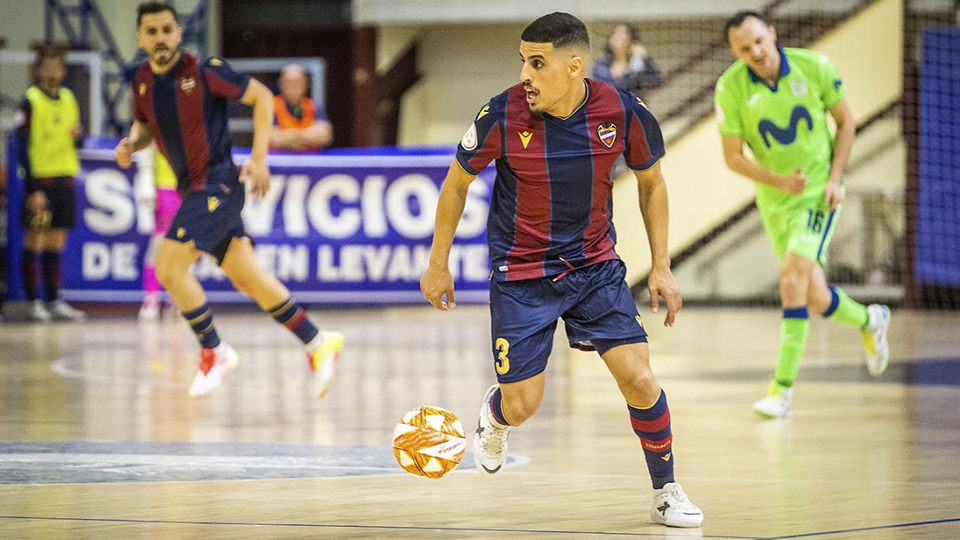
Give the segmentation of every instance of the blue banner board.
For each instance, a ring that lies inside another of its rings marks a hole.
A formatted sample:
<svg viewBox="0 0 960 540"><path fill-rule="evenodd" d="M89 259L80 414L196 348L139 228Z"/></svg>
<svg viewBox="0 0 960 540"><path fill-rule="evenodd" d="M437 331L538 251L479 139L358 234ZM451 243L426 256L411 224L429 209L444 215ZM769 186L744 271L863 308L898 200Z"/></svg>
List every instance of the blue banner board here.
<svg viewBox="0 0 960 540"><path fill-rule="evenodd" d="M366 304L424 303L418 280L427 265L439 190L454 155L447 153L373 150L313 155L271 155L268 159L272 175L269 193L258 199L248 194L243 216L261 265L287 285L299 301L307 303ZM153 225L152 211L136 204L132 182L134 169L119 169L109 148L87 148L80 151L81 170L76 179L77 201L77 225L70 233L62 261L64 299L87 302L138 302L142 297L142 262ZM489 265L486 241L486 221L494 174L492 167L473 183L450 257L459 302L487 302ZM23 235L18 223L22 202L22 182L16 174L9 175L9 254L10 300L23 300L19 266ZM203 256L193 269L213 302L250 301L235 291L211 259ZM239 166L247 157L240 148L233 157ZM16 154L12 136L8 156Z"/></svg>
<svg viewBox="0 0 960 540"><path fill-rule="evenodd" d="M920 105L919 195L915 266L917 283L925 286L960 287L960 106L960 30L952 27L923 31L923 55L921 64Z"/></svg>

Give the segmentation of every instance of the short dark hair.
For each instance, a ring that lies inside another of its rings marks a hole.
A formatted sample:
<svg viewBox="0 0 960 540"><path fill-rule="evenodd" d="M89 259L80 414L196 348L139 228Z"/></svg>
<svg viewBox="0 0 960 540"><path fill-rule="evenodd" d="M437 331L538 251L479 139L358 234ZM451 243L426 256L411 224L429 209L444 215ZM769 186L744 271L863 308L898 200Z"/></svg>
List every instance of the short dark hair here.
<svg viewBox="0 0 960 540"><path fill-rule="evenodd" d="M32 66L34 83L39 85L39 69L43 62L47 60L57 60L62 66L66 67L66 54L70 48L69 44L61 43L49 42L36 45L32 47L36 52L36 58Z"/></svg>
<svg viewBox="0 0 960 540"><path fill-rule="evenodd" d="M522 41L537 43L552 43L556 49L572 46L582 46L588 49L590 45L588 32L584 24L577 18L567 13L561 12L556 12L543 16L530 23L524 30L521 36Z"/></svg>
<svg viewBox="0 0 960 540"><path fill-rule="evenodd" d="M756 11L748 10L743 10L738 12L725 23L724 36L729 42L729 31L742 25L747 18L755 18L765 25L769 26L770 24L764 15Z"/></svg>
<svg viewBox="0 0 960 540"><path fill-rule="evenodd" d="M38 67L44 60L51 59L55 59L65 63L65 57L66 53L69 49L68 45L56 43L45 43L35 48L37 54L34 65Z"/></svg>
<svg viewBox="0 0 960 540"><path fill-rule="evenodd" d="M176 22L179 24L179 17L174 7L164 2L156 1L149 1L138 4L137 11L137 28L141 26L142 19L144 15L160 13L167 11L171 12Z"/></svg>

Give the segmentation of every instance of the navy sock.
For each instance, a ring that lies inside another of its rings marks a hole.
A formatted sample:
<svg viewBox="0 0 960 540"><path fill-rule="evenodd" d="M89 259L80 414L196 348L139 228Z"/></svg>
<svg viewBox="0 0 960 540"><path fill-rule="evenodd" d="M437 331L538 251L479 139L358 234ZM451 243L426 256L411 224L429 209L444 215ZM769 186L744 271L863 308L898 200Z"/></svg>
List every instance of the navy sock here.
<svg viewBox="0 0 960 540"><path fill-rule="evenodd" d="M498 387L491 397L490 402L492 415L497 422L503 426L511 426L505 419L502 409L502 394L500 388Z"/></svg>
<svg viewBox="0 0 960 540"><path fill-rule="evenodd" d="M212 319L212 315L206 303L194 310L182 313L197 336L197 338L203 348L212 349L220 344L220 339L214 326Z"/></svg>
<svg viewBox="0 0 960 540"><path fill-rule="evenodd" d="M23 249L21 257L21 270L23 286L28 301L32 301L38 298L37 290L38 284L38 279L36 263L37 256L37 252L29 249Z"/></svg>
<svg viewBox="0 0 960 540"><path fill-rule="evenodd" d="M276 306L268 310L269 314L278 322L283 325L292 332L305 344L309 343L319 332L316 326L307 318L305 310L291 298L288 299Z"/></svg>
<svg viewBox="0 0 960 540"><path fill-rule="evenodd" d="M56 251L44 251L41 255L41 266L44 283L45 297L48 302L55 301L58 297L61 281L61 273L60 254Z"/></svg>

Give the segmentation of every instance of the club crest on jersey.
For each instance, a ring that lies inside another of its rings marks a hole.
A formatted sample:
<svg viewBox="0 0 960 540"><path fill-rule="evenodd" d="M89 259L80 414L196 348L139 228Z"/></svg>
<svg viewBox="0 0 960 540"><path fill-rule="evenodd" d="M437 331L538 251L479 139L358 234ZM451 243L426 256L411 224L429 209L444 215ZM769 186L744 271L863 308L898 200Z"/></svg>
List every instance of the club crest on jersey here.
<svg viewBox="0 0 960 540"><path fill-rule="evenodd" d="M808 89L806 84L804 80L799 79L791 81L791 89L794 97L803 97L807 95Z"/></svg>
<svg viewBox="0 0 960 540"><path fill-rule="evenodd" d="M599 125L597 129L598 136L601 142L608 148L612 148L617 136L617 128L615 124L607 122Z"/></svg>
<svg viewBox="0 0 960 540"><path fill-rule="evenodd" d="M196 87L197 83L195 78L191 76L182 78L180 82L180 88L185 94L189 95L193 92Z"/></svg>

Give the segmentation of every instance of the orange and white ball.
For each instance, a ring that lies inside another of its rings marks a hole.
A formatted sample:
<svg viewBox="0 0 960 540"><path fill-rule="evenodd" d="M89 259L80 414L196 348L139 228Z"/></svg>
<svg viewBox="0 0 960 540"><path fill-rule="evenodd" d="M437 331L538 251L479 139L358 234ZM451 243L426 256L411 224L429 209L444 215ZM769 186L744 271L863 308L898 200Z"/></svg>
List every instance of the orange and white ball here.
<svg viewBox="0 0 960 540"><path fill-rule="evenodd" d="M466 446L466 440L461 422L453 413L439 407L423 406L409 411L404 414L395 428L393 443L394 456L401 467L410 474L433 479L438 479L455 469L463 458Z"/></svg>

